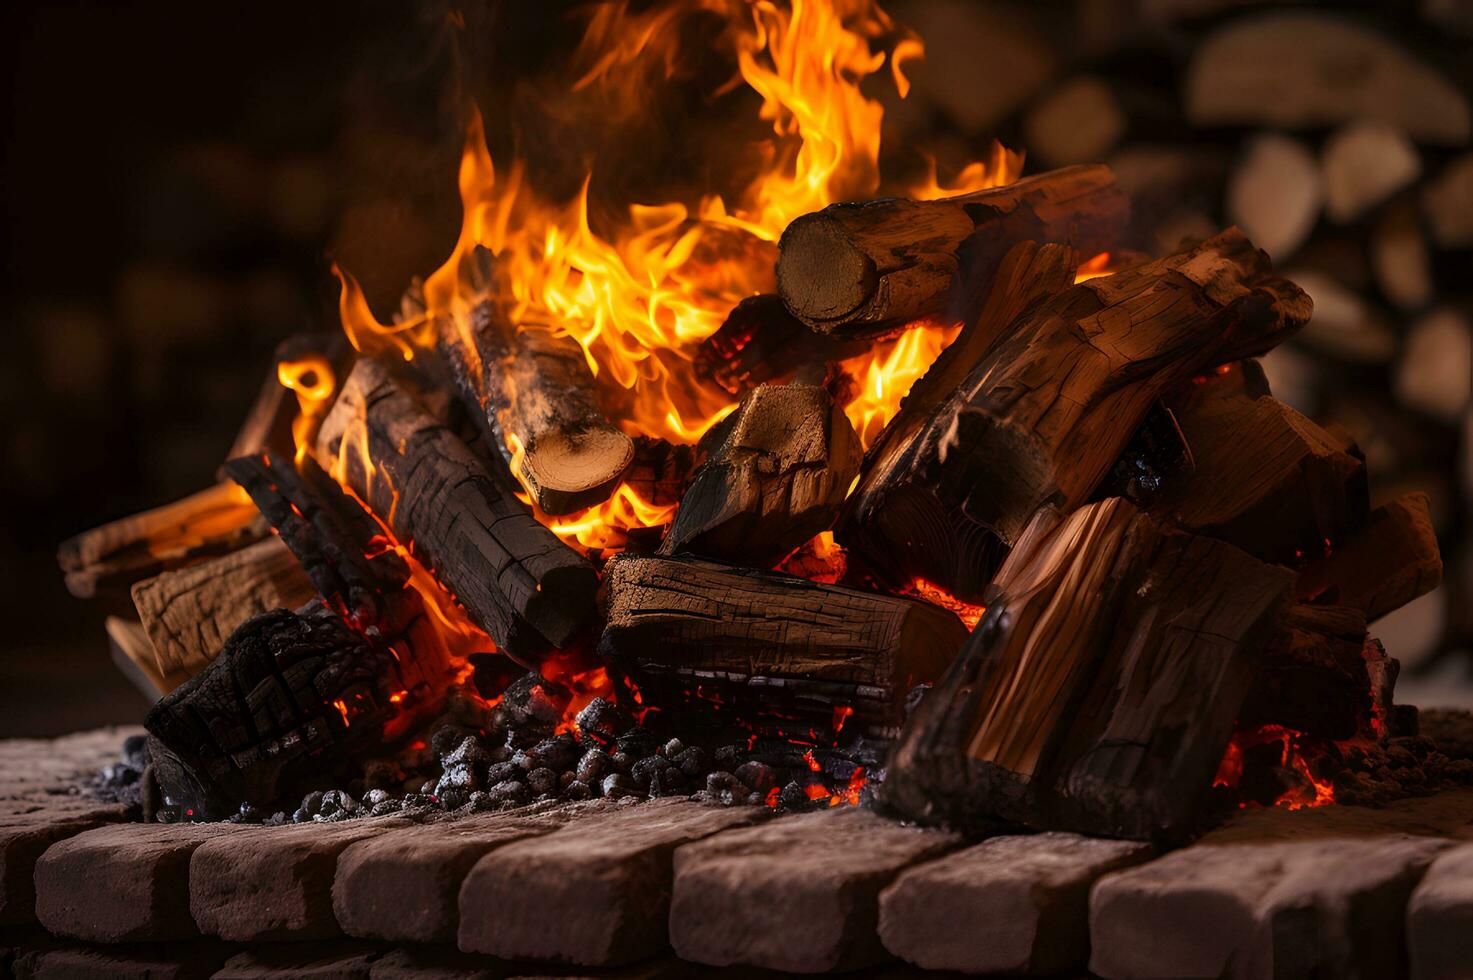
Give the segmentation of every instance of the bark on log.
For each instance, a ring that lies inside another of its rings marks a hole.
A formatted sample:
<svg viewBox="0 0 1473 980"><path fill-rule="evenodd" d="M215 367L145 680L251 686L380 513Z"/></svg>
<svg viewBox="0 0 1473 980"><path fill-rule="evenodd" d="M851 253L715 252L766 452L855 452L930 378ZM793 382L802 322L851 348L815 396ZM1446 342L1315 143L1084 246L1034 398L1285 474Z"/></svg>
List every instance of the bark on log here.
<svg viewBox="0 0 1473 980"><path fill-rule="evenodd" d="M576 341L545 327L509 324L493 300L479 302L465 318L442 318L438 326L437 347L467 404L484 418L505 447L514 436L524 450L518 470L540 508L547 514L565 514L606 500L633 459L633 441L604 417L594 397L596 386L583 349Z"/></svg>
<svg viewBox="0 0 1473 980"><path fill-rule="evenodd" d="M1363 527L1299 570L1298 593L1306 600L1352 607L1371 622L1436 588L1441 580L1443 567L1435 531L1432 524L1427 493L1410 493L1374 511Z"/></svg>
<svg viewBox="0 0 1473 980"><path fill-rule="evenodd" d="M274 536L229 555L154 577L134 585L132 595L153 653L154 663L165 693L202 671L216 657L230 633L247 619L277 608L295 609L310 599L316 590L289 548Z"/></svg>
<svg viewBox="0 0 1473 980"><path fill-rule="evenodd" d="M535 520L518 498L509 474L489 472L464 445L405 394L374 361L359 361L319 432L315 453L326 468L341 467L341 479L386 522L398 540L413 543L414 551L504 652L517 656L535 656L569 641L591 614L598 585L595 569Z"/></svg>
<svg viewBox="0 0 1473 980"><path fill-rule="evenodd" d="M921 318L942 316L950 320L970 320L1006 253L1021 241L1066 243L1089 255L1116 246L1128 216L1128 203L1107 167L1096 165L1063 168L997 188L931 202L888 199L859 204L837 204L793 221L782 236L777 271L780 296L793 315L817 330L847 340L893 333Z"/></svg>
<svg viewBox="0 0 1473 980"><path fill-rule="evenodd" d="M794 376L804 383L816 383L822 379L827 365L865 352L872 344L866 339L848 341L814 331L788 311L780 296L763 294L743 299L731 312L718 330L700 344L693 365L698 376L719 385L732 394L739 394L766 382L784 380Z"/></svg>
<svg viewBox="0 0 1473 980"><path fill-rule="evenodd" d="M887 579L901 585L920 575L968 602L978 601L999 559L1037 509L1048 502L1068 511L1089 498L1113 466L1149 410L1164 393L1207 367L1269 350L1309 318L1309 300L1292 283L1269 274L1267 258L1234 229L1187 251L1110 277L1091 279L1036 302L1029 268L1052 261L1054 285L1060 277L1058 253L1021 251L1004 265L977 325L976 359L942 357L917 387L928 395L908 403L886 437L872 449L839 523L838 538ZM935 389L946 392L930 405Z"/></svg>
<svg viewBox="0 0 1473 980"><path fill-rule="evenodd" d="M115 616L107 616L104 623L114 663L119 669L149 702L155 701L170 689L161 675L149 637L140 623Z"/></svg>
<svg viewBox="0 0 1473 980"><path fill-rule="evenodd" d="M1149 509L1189 531L1223 539L1265 561L1291 564L1340 540L1364 522L1369 509L1366 469L1357 447L1344 431L1327 431L1271 396L1260 367L1250 360L1198 376L1164 398L1190 449L1193 467L1166 480L1160 496Z"/></svg>
<svg viewBox="0 0 1473 980"><path fill-rule="evenodd" d="M705 458L697 446L671 443L657 437L639 436L634 439L635 453L634 460L622 481L645 502L654 506L665 506L678 504L689 488L695 473Z"/></svg>
<svg viewBox="0 0 1473 980"><path fill-rule="evenodd" d="M812 726L829 731L836 707L853 707L856 727L875 732L898 725L906 696L915 685L936 679L965 639L966 630L953 613L919 601L691 559L622 554L606 567L603 600L608 622L598 649L637 683L646 701L670 713L710 714L721 709L698 697L697 687L718 691L722 702L757 727L785 726L788 733ZM697 705L692 712L682 697Z"/></svg>
<svg viewBox="0 0 1473 980"><path fill-rule="evenodd" d="M988 612L953 665L912 715L891 760L882 798L904 817L980 830L1005 822L1130 838L1172 838L1188 831L1196 818L1270 634L1292 589L1292 572L1259 562L1223 542L1176 533L1121 498L1110 498L1061 517L1053 510L1040 511L1003 566L988 597Z"/></svg>
<svg viewBox="0 0 1473 980"><path fill-rule="evenodd" d="M135 581L209 557L231 552L266 535L269 529L245 494L232 484L222 483L170 504L118 520L68 539L58 548L58 561L65 574L66 587L77 598L89 598L106 593L125 594Z"/></svg>
<svg viewBox="0 0 1473 980"><path fill-rule="evenodd" d="M830 527L859 468L862 454L858 438L844 413L823 388L805 385L762 386L749 393L736 411L723 422L720 438L697 474L659 551L666 555L687 552L753 567L770 568L808 539Z"/></svg>

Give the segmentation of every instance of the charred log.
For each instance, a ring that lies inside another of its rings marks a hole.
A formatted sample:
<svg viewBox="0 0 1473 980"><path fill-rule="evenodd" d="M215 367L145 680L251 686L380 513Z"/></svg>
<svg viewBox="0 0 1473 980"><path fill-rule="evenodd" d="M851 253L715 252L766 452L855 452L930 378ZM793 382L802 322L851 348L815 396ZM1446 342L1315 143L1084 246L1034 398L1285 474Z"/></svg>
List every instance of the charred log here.
<svg viewBox="0 0 1473 980"><path fill-rule="evenodd" d="M689 488L697 470L705 457L697 446L671 443L657 437L641 436L634 439L635 454L633 462L625 474L623 482L645 502L654 506L665 506L678 504Z"/></svg>
<svg viewBox="0 0 1473 980"><path fill-rule="evenodd" d="M1364 616L1359 610L1342 607L1295 605L1286 610L1282 626L1266 652L1263 667L1245 699L1238 723L1241 728L1275 725L1327 739L1344 740L1370 729L1373 716L1372 681L1364 651L1368 640Z"/></svg>
<svg viewBox="0 0 1473 980"><path fill-rule="evenodd" d="M692 553L754 567L771 567L805 541L831 525L859 468L861 453L858 438L843 411L822 388L807 385L763 386L749 393L728 420L723 420L720 441L710 448L710 455L697 474L660 549L660 554Z"/></svg>
<svg viewBox="0 0 1473 980"><path fill-rule="evenodd" d="M1298 586L1300 595L1308 601L1354 607L1370 622L1435 589L1441 581L1443 567L1426 493L1411 493L1373 511L1365 525L1301 568Z"/></svg>
<svg viewBox="0 0 1473 980"><path fill-rule="evenodd" d="M698 377L714 382L732 394L740 394L760 384L792 378L810 383L822 380L827 364L864 353L871 344L865 339L847 341L815 331L790 313L779 296L764 294L746 298L734 308L718 330L701 343L693 363Z"/></svg>
<svg viewBox="0 0 1473 980"><path fill-rule="evenodd" d="M1117 244L1128 214L1128 203L1106 166L1075 166L1042 174L1001 187L938 201L882 200L859 204L836 204L792 222L781 239L777 273L780 296L793 315L818 331L847 339L881 336L927 316L969 321L976 311L1006 253L1022 241L1065 243L1089 255Z"/></svg>

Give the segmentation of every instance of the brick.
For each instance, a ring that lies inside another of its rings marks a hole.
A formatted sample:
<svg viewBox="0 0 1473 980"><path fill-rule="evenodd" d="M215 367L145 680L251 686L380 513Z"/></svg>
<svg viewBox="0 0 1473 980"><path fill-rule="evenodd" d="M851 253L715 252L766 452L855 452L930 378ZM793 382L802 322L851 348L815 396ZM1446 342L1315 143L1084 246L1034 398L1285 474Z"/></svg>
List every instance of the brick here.
<svg viewBox="0 0 1473 980"><path fill-rule="evenodd" d="M625 964L665 948L673 853L678 846L768 816L762 807L708 807L681 799L662 799L612 808L574 821L552 833L502 846L479 860L466 877L459 895L460 919L458 945L463 951L485 953L508 959L545 959L591 966Z"/></svg>
<svg viewBox="0 0 1473 980"><path fill-rule="evenodd" d="M355 842L409 825L399 818L367 818L334 824L317 823L276 827L248 827L236 834L204 842L195 850L190 863L190 910L202 933L240 942L341 938L343 934L332 909L332 886L339 854Z"/></svg>
<svg viewBox="0 0 1473 980"><path fill-rule="evenodd" d="M94 977L112 980L202 980L213 975L229 954L228 948L219 943L196 943L148 944L118 947L84 947L62 946L31 951L20 955L13 965L13 975L19 980L89 980Z"/></svg>
<svg viewBox="0 0 1473 980"><path fill-rule="evenodd" d="M1366 977L1399 976L1404 970L1404 923L1408 897L1428 865L1452 842L1436 838L1387 835L1377 836L1197 844L1141 866L1107 875L1095 884L1090 896L1091 972L1104 977L1307 977L1311 976Z"/></svg>
<svg viewBox="0 0 1473 980"><path fill-rule="evenodd" d="M463 953L456 949L439 946L416 946L392 950L373 962L369 980L500 980L510 974L506 963L476 954Z"/></svg>
<svg viewBox="0 0 1473 980"><path fill-rule="evenodd" d="M256 947L230 957L212 976L212 980L334 980L369 980L373 963L383 954L380 947L358 943L330 942L291 944Z"/></svg>
<svg viewBox="0 0 1473 980"><path fill-rule="evenodd" d="M1408 945L1413 980L1467 980L1473 976L1473 844L1461 844L1439 855L1431 865L1410 899L1407 915Z"/></svg>
<svg viewBox="0 0 1473 980"><path fill-rule="evenodd" d="M558 825L553 821L494 815L441 821L384 833L352 844L339 856L332 895L335 916L346 934L361 938L427 943L454 942L459 924L458 896L463 879L478 860L502 845L551 831Z"/></svg>
<svg viewBox="0 0 1473 980"><path fill-rule="evenodd" d="M961 971L971 973L1052 974L1083 969L1089 958L1088 895L1090 886L1104 873L1144 861L1153 851L1144 844L1061 833L998 837L903 871L880 896L879 934L888 951L924 969Z"/></svg>
<svg viewBox="0 0 1473 980"><path fill-rule="evenodd" d="M865 809L845 808L789 817L762 826L730 831L680 849L675 856L675 879L670 915L670 939L678 956L685 960L718 966L737 964L796 972L820 972L872 966L890 959L877 933L880 891L903 869L961 844L957 835L899 825Z"/></svg>
<svg viewBox="0 0 1473 980"><path fill-rule="evenodd" d="M36 917L52 935L105 943L196 938L200 934L190 914L189 864L194 850L206 841L243 829L232 824L153 824L131 823L95 828L53 844L35 865Z"/></svg>
<svg viewBox="0 0 1473 980"><path fill-rule="evenodd" d="M20 926L34 924L36 920L35 868L42 854L56 842L103 825L101 820L88 817L78 818L44 811L29 814L0 817L0 926Z"/></svg>

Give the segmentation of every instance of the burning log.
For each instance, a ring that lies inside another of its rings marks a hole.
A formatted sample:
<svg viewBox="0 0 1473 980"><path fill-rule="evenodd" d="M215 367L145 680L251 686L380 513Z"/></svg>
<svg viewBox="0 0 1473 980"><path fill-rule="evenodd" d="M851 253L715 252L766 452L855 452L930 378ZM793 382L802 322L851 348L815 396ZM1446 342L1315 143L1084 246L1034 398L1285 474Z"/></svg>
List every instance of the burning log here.
<svg viewBox="0 0 1473 980"><path fill-rule="evenodd" d="M1107 166L1071 166L996 188L938 201L882 200L859 204L837 204L793 221L782 236L777 271L779 293L790 312L816 330L846 340L894 333L917 319L942 315L950 319L969 320L1008 251L1023 240L1070 244L1087 255L1106 250L1118 242L1128 215L1128 203Z"/></svg>
<svg viewBox="0 0 1473 980"><path fill-rule="evenodd" d="M496 304L489 300L477 304L466 319L441 318L437 346L467 404L483 417L503 447L514 437L523 451L518 471L542 512L559 516L606 500L632 462L633 441L604 417L594 398L595 385L583 348L572 338L545 327L509 324Z"/></svg>
<svg viewBox="0 0 1473 980"><path fill-rule="evenodd" d="M656 437L641 436L634 439L635 454L633 462L625 474L623 482L628 486L645 502L654 506L666 506L678 504L689 488L695 473L703 460L703 454L697 446L671 443Z"/></svg>
<svg viewBox="0 0 1473 980"><path fill-rule="evenodd" d="M1373 511L1363 527L1300 570L1298 586L1300 595L1313 601L1332 603L1357 609L1367 621L1373 621L1436 588L1441 580L1443 567L1426 493L1411 493Z"/></svg>
<svg viewBox="0 0 1473 980"><path fill-rule="evenodd" d="M1372 714L1372 681L1365 654L1367 639L1365 618L1359 610L1344 607L1301 605L1290 606L1283 616L1283 625L1266 652L1264 665L1243 704L1237 724L1246 729L1274 725L1333 740L1346 740L1369 728Z"/></svg>
<svg viewBox="0 0 1473 980"><path fill-rule="evenodd" d="M289 338L277 346L268 374L233 443L226 461L265 452L288 454L294 450L293 426L300 409L298 400L284 383L283 365L287 365L292 380L307 389L332 390L336 380L345 374L351 362L353 351L341 332L333 334L300 334Z"/></svg>
<svg viewBox="0 0 1473 980"><path fill-rule="evenodd" d="M926 395L892 421L898 432L873 448L840 520L837 537L891 581L902 583L922 576L968 602L977 601L1000 557L1040 506L1050 502L1067 511L1085 501L1103 480L1158 397L1206 367L1268 350L1308 319L1310 302L1294 284L1270 274L1267 257L1231 229L1188 251L1109 277L1092 279L1035 302L1025 302L1038 286L1027 285L1030 265L1051 261L1044 250L1005 263L976 327L979 337L996 336L975 358L937 361L937 383L922 379ZM960 374L962 381L937 399L934 393Z"/></svg>
<svg viewBox="0 0 1473 980"><path fill-rule="evenodd" d="M365 358L358 363L320 429L314 452L326 467L340 466L345 484L383 518L399 541L413 542L417 554L502 650L517 656L537 656L548 647L566 645L591 614L599 582L595 570L540 523L516 497L516 488L507 474L488 471L462 442L420 407L378 364Z"/></svg>
<svg viewBox="0 0 1473 980"><path fill-rule="evenodd" d="M1261 368L1249 360L1195 379L1164 398L1191 450L1194 467L1165 481L1160 499L1150 509L1192 532L1221 538L1268 562L1289 563L1307 553L1315 555L1365 521L1369 506L1365 466L1352 440L1345 433L1327 431L1271 396Z"/></svg>
<svg viewBox="0 0 1473 980"><path fill-rule="evenodd" d="M1262 563L1221 541L1177 533L1121 498L1109 498L1061 518L1052 508L1040 511L1009 555L988 595L988 612L951 668L911 716L892 759L882 796L894 810L913 819L981 830L1005 822L1140 839L1175 836L1191 828L1293 583L1291 571Z"/></svg>
<svg viewBox="0 0 1473 980"><path fill-rule="evenodd" d="M847 340L817 332L789 312L779 295L763 294L746 298L734 308L718 330L700 344L693 365L698 376L717 384L732 394L742 393L757 385L798 375L800 381L815 382L821 380L827 364L861 354L871 347L867 339Z"/></svg>
<svg viewBox="0 0 1473 980"><path fill-rule="evenodd" d="M805 385L763 386L747 394L739 408L708 435L714 445L686 495L659 552L666 555L689 552L755 567L771 567L804 542L831 525L858 470L862 454L856 434L842 410L823 388Z"/></svg>
<svg viewBox="0 0 1473 980"><path fill-rule="evenodd" d="M753 724L780 716L790 728L831 730L837 709L852 709L856 726L871 733L894 729L903 716L903 703L913 686L937 678L965 639L966 630L954 614L928 603L693 559L626 555L615 557L606 568L603 600L608 620L599 651L636 681L646 702L673 714L681 712L683 700L701 705L692 720L699 722L712 705L699 697L708 692L737 708Z"/></svg>
<svg viewBox="0 0 1473 980"><path fill-rule="evenodd" d="M267 534L269 528L240 489L226 482L170 504L112 522L64 541L58 551L58 561L65 574L67 588L77 598L91 598L102 593L125 592L133 583L168 569L178 568L207 557L228 553Z"/></svg>
<svg viewBox="0 0 1473 980"><path fill-rule="evenodd" d="M202 671L217 655L231 632L249 618L277 608L296 608L310 599L316 590L291 551L274 536L226 556L165 573L134 585L132 596L148 640L164 693Z"/></svg>

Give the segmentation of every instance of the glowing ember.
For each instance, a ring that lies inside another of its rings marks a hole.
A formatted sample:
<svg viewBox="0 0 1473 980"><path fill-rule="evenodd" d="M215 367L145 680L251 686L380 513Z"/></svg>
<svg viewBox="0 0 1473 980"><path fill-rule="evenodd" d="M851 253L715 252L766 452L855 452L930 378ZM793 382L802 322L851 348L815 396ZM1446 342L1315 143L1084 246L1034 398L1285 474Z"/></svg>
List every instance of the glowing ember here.
<svg viewBox="0 0 1473 980"><path fill-rule="evenodd" d="M952 611L962 620L969 630L974 629L985 613L987 607L983 605L974 605L963 602L945 590L921 578L916 578L901 592L924 600Z"/></svg>
<svg viewBox="0 0 1473 980"><path fill-rule="evenodd" d="M1278 725L1265 725L1250 731L1240 731L1234 734L1214 779L1213 786L1237 790L1240 786L1245 767L1247 753L1259 747L1276 743L1280 746L1278 767L1303 777L1303 784L1286 789L1272 804L1277 807L1292 810L1322 806L1334 802L1333 784L1314 770L1312 762L1323 754L1304 733ZM1239 808L1251 808L1258 805L1250 801L1239 802Z"/></svg>

